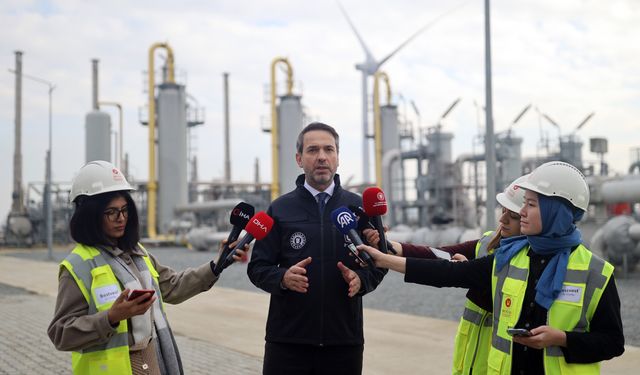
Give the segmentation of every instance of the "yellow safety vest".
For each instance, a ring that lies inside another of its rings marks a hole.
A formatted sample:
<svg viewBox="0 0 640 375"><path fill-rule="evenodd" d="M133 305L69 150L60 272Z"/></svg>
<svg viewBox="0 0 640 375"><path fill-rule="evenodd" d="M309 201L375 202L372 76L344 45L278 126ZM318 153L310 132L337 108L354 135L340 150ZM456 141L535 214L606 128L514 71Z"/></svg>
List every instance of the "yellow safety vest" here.
<svg viewBox="0 0 640 375"><path fill-rule="evenodd" d="M487 361L491 344L491 337L492 313L478 306L467 298L465 305L464 311L459 324L455 339L453 359L452 374L456 375L479 374L486 374L487 370ZM492 230L484 233L476 245L475 252L475 259L483 257L493 252L493 249L488 249L488 245L492 238L494 233Z"/></svg>
<svg viewBox="0 0 640 375"><path fill-rule="evenodd" d="M567 332L589 332L591 319L614 269L612 265L591 253L585 246L579 245L569 256L566 275L563 284L563 290L558 298L552 304L547 315L547 325ZM488 374L510 374L512 362L512 339L506 332L507 328L514 327L518 322L522 308L529 271L528 245L526 246L498 273L493 265L492 289L494 302L494 314L492 344L488 362ZM581 364L567 363L559 346L551 346L544 349L543 361L546 374L600 374L600 363Z"/></svg>
<svg viewBox="0 0 640 375"><path fill-rule="evenodd" d="M109 309L115 300L113 296L119 295L122 290L121 284L110 267L106 262L99 250L93 247L78 244L60 265L60 270L66 268L73 277L89 306L88 315ZM99 374L120 375L132 374L130 359L128 337L128 325L127 320L122 320L116 329L116 332L107 343L82 350L72 352L72 368L74 374L83 375ZM143 258L152 276L157 295L161 297L159 291L158 274L146 254Z"/></svg>

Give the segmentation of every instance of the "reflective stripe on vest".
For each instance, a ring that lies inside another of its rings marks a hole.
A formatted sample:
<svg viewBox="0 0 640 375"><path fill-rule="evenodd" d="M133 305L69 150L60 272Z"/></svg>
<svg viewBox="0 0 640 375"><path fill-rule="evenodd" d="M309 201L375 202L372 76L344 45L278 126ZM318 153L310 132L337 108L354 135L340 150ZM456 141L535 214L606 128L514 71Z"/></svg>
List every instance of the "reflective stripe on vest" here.
<svg viewBox="0 0 640 375"><path fill-rule="evenodd" d="M452 374L482 374L486 373L486 363L490 347L490 343L492 319L492 314L478 306L467 298L465 308L456 333L453 359ZM488 246L494 232L488 231L480 238L476 244L475 251L475 259L489 254Z"/></svg>
<svg viewBox="0 0 640 375"><path fill-rule="evenodd" d="M603 291L613 272L613 266L593 254L581 244L570 255L567 267L567 271L563 284L563 291L553 303L547 314L547 325L561 330L573 332L588 332L590 323ZM526 288L529 269L528 245L520 251L500 272L496 272L494 263L492 282L492 289L494 301L494 312L492 346L489 358L489 373L509 374L511 370L511 352L512 344L511 337L506 333L506 329L515 326L519 320ZM549 374L575 373L577 371L582 374L599 374L599 363L581 364L566 364L561 347L554 346L544 349L544 362L545 372Z"/></svg>
<svg viewBox="0 0 640 375"><path fill-rule="evenodd" d="M483 235L478 241L476 245L475 252L475 258L478 258L486 256L493 252L493 249L488 249L488 246L491 241L493 237L494 231L486 231Z"/></svg>
<svg viewBox="0 0 640 375"><path fill-rule="evenodd" d="M94 314L98 312L108 310L122 291L121 284L99 250L95 248L78 244L60 265L60 270L65 267L75 280L89 306L88 314ZM116 333L104 344L98 345L79 351L72 352L72 366L74 374L92 374L96 373L111 374L132 374L129 354L128 329L128 320L122 320L116 329ZM157 273L147 256L143 256L155 281L154 286L159 297Z"/></svg>

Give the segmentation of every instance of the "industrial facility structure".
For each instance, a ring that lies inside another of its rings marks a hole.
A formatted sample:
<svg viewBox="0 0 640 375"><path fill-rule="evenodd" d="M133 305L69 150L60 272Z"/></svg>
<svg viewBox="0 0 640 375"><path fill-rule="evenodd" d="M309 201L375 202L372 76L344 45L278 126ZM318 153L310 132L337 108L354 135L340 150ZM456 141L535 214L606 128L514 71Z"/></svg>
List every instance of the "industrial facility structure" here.
<svg viewBox="0 0 640 375"><path fill-rule="evenodd" d="M149 178L146 182L127 175L136 189L134 196L139 207L143 234L149 242L187 243L200 250L210 249L229 232L228 212L241 200L263 209L274 199L289 190L286 186L301 172L294 160L296 139L306 120L300 93L294 93L293 68L288 59L277 56L270 65L270 123L261 130L270 133L272 173L271 182L261 182L257 159L254 182L232 182L229 153L229 75L224 72L225 142L225 177L218 181L198 181L197 155L189 150L189 132L205 122L203 109L189 96L185 85L176 81L173 51L167 43L156 43L149 48L147 116L139 119L149 129ZM461 100L457 98L432 125L424 127L400 120L391 89L390 76L377 70L373 77L373 105L371 137L365 136L365 144L373 139L376 183L386 192L389 208L386 222L393 227L388 237L410 242L426 243L436 246L476 238L488 226L482 219L485 211L496 209L493 197L486 197L486 152L472 152L454 157L452 150L453 133L447 131L443 121ZM591 247L625 270L632 270L640 260L640 228L637 205L640 201L640 151L626 176L609 176L605 157L608 147L606 138L590 138L590 151L598 157L598 163L584 163L582 156L583 143L576 133L594 114L590 114L572 133L561 136L553 142L542 136L538 144L540 151L535 157L522 156L522 139L511 129L496 136L496 191L500 191L511 181L549 160L562 160L577 166L587 175L592 194L590 211L579 225ZM22 182L21 137L22 53L16 52L16 82L14 176L13 203L4 228L4 245L29 246L46 241L48 230L55 242L68 242L67 225L72 209L67 200L69 184L29 182L25 195ZM100 110L98 83L98 60L92 60L92 106L85 119L86 160L113 160L110 114ZM158 49L166 51L166 62L158 74L154 64L154 55ZM285 90L279 94L275 71L279 65L285 68ZM560 128L550 117L538 110L538 118ZM124 173L128 175L126 158L117 160ZM533 106L527 105L510 125L514 124ZM351 190L362 191L368 184L347 186ZM381 87L384 83L386 101L381 103ZM478 134L475 142L482 145L485 134ZM47 220L48 206L53 213Z"/></svg>

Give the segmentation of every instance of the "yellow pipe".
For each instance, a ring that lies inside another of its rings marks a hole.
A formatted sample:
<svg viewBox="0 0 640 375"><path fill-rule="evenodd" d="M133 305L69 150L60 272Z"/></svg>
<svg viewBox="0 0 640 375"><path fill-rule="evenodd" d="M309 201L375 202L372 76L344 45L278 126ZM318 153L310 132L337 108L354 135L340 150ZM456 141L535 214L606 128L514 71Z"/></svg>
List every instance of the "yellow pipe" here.
<svg viewBox="0 0 640 375"><path fill-rule="evenodd" d="M156 223L156 194L157 190L155 161L156 157L155 152L156 141L155 128L156 123L155 102L155 75L154 54L156 49L161 48L165 49L167 53L168 83L175 83L174 66L174 57L172 49L165 43L155 43L149 48L148 67L148 72L149 76L148 81L148 122L149 134L148 138L149 148L149 177L147 191L147 220L148 236L151 238L157 238Z"/></svg>
<svg viewBox="0 0 640 375"><path fill-rule="evenodd" d="M276 84L276 67L278 63L285 63L287 70L287 95L292 95L293 81L293 71L291 65L287 59L282 57L276 57L271 64L271 115L272 171L271 194L271 200L275 200L280 194L279 167L279 135L278 116L276 104L277 95Z"/></svg>
<svg viewBox="0 0 640 375"><path fill-rule="evenodd" d="M375 73L374 78L373 98L374 112L375 161L376 179L376 184L378 187L382 187L382 133L381 114L379 92L379 79L381 78L385 81L387 89L387 105L391 105L391 89L389 79L386 73L380 71Z"/></svg>

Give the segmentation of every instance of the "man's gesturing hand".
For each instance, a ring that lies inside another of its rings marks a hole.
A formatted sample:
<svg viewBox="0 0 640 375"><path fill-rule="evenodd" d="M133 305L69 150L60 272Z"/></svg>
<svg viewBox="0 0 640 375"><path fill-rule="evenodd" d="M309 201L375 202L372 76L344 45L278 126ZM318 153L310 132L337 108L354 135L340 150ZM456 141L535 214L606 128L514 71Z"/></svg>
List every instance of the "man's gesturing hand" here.
<svg viewBox="0 0 640 375"><path fill-rule="evenodd" d="M312 257L307 257L307 258L290 267L285 273L282 281L282 285L286 288L290 290L302 293L306 293L309 285L308 283L308 279L306 276L306 271L305 267L312 262Z"/></svg>
<svg viewBox="0 0 640 375"><path fill-rule="evenodd" d="M355 296L360 290L361 286L361 281L358 275L352 270L345 266L342 262L338 262L337 265L349 287L348 296L351 297Z"/></svg>

